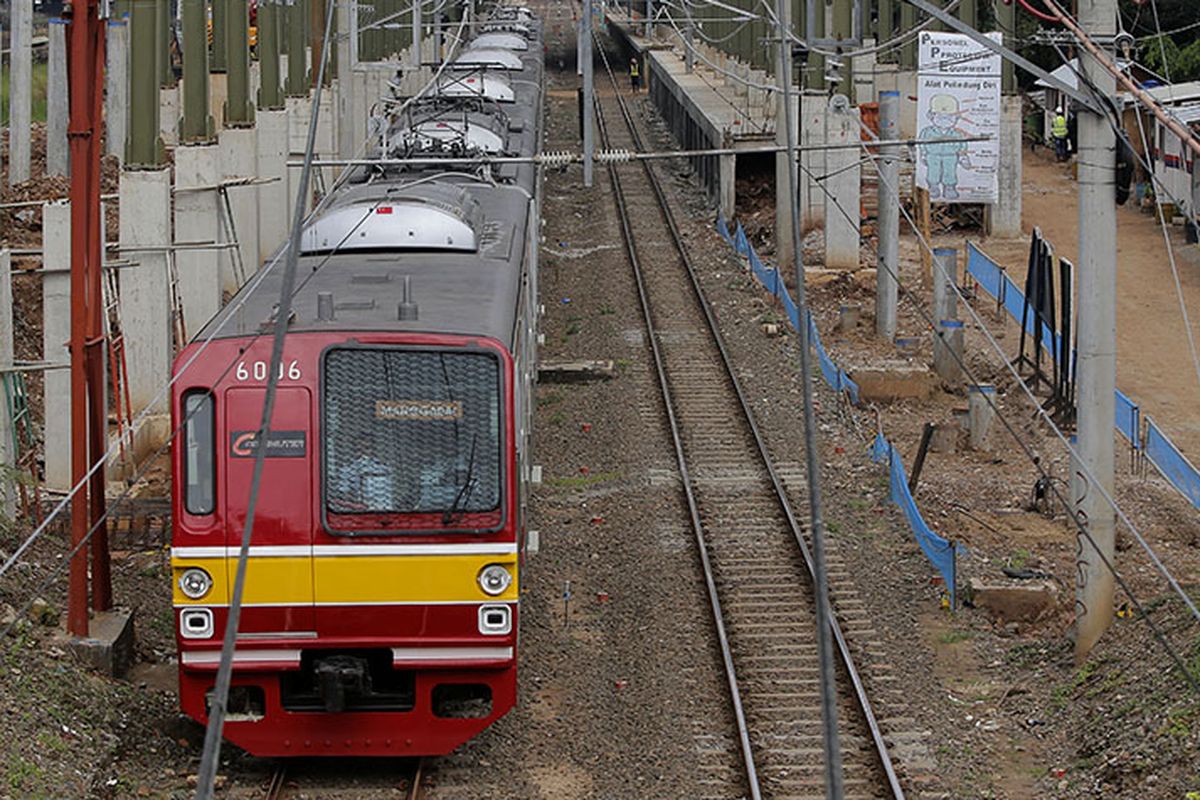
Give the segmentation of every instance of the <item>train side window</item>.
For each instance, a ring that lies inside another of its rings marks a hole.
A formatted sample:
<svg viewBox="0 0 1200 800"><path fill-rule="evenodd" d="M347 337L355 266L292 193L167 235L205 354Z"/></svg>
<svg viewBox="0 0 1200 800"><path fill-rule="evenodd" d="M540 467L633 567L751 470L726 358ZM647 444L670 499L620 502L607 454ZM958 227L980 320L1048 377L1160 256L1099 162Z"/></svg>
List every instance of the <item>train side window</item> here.
<svg viewBox="0 0 1200 800"><path fill-rule="evenodd" d="M201 390L186 393L183 399L184 422L183 427L184 442L183 473L185 488L185 507L188 513L201 516L213 513L215 509L216 465L215 461L215 403L211 393Z"/></svg>

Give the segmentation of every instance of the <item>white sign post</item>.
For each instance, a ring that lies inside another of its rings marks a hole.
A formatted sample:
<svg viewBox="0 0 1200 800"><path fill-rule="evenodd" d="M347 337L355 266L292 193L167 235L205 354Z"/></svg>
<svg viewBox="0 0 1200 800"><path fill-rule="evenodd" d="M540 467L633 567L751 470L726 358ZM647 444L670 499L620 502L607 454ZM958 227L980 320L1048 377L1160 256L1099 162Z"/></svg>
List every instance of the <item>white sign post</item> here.
<svg viewBox="0 0 1200 800"><path fill-rule="evenodd" d="M918 139L954 139L988 135L990 141L942 142L917 146L916 185L928 190L932 202L994 204L998 198L998 182L1001 69L1001 57L961 33L922 32L919 42L917 121ZM989 37L1000 43L1002 34L989 32Z"/></svg>

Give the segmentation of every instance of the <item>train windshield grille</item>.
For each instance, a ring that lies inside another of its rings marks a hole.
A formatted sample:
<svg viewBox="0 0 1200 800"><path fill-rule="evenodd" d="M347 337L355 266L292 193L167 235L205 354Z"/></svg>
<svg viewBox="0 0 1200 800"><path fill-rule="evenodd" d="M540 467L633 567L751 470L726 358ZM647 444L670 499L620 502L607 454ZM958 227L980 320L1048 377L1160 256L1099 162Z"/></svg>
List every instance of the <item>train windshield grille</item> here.
<svg viewBox="0 0 1200 800"><path fill-rule="evenodd" d="M493 355L476 352L353 347L333 349L326 354L324 382L324 484L326 509L329 515L390 515L437 514L442 527L459 527L466 518L499 509L502 477L500 362ZM351 524L352 528L405 526L381 518L376 525Z"/></svg>

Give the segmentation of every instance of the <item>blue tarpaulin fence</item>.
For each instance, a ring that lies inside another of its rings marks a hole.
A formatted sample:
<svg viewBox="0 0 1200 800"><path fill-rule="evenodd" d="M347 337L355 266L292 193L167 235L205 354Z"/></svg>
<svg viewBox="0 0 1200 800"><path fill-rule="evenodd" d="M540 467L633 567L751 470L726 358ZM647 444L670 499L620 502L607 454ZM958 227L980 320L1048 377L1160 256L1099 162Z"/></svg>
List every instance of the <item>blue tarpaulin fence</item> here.
<svg viewBox="0 0 1200 800"><path fill-rule="evenodd" d="M949 593L951 608L956 608L956 560L961 546L938 535L925 522L908 487L908 481L901 457L893 445L879 432L870 449L872 460L876 463L887 463L889 472L890 498L902 510L919 545L929 560L942 576Z"/></svg>
<svg viewBox="0 0 1200 800"><path fill-rule="evenodd" d="M886 459L889 465L891 492L891 499L902 509L920 547L943 578L950 596L951 608L956 606L956 554L962 551L961 545L951 543L934 533L924 521L908 488L907 478L898 451L879 433L871 449L872 458L878 463ZM732 234L725 219L719 215L716 224L717 231L728 244L749 261L750 269L755 278L780 301L794 330L800 331L799 312L777 269L764 264L748 241L740 222ZM859 399L859 387L832 359L823 346L814 318L809 312L807 319L809 337L815 351L822 376L830 387L839 392L845 391L856 405Z"/></svg>
<svg viewBox="0 0 1200 800"><path fill-rule="evenodd" d="M998 265L972 243L967 243L967 271L988 293L999 300L1015 321L1020 321L1025 310L1025 298L1022 291ZM1042 333L1042 345L1054 358L1060 351L1060 336L1044 323ZM1030 307L1025 322L1026 333L1031 336L1035 335L1035 311Z"/></svg>
<svg viewBox="0 0 1200 800"><path fill-rule="evenodd" d="M1140 450L1155 468L1186 498L1196 507L1200 509L1200 473L1156 424L1150 416L1146 415L1145 435L1142 435L1142 415L1139 406L1119 389L1115 391L1114 425L1117 431L1129 441L1134 450ZM1023 297L1015 305L1008 302L1011 296L1021 297L1020 293L999 267L985 254L972 244L968 244L968 271L985 290L997 297L999 292L1005 293L1004 304L1015 319L1020 319Z"/></svg>

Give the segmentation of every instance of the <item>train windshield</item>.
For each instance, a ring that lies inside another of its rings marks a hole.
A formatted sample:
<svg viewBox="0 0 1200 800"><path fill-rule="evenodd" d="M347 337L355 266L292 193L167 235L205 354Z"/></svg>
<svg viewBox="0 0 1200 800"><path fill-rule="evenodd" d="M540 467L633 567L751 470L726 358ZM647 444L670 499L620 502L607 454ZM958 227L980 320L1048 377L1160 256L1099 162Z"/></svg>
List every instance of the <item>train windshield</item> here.
<svg viewBox="0 0 1200 800"><path fill-rule="evenodd" d="M334 349L325 354L324 401L325 504L329 515L369 515L440 514L442 526L457 527L469 515L497 510L500 504L502 468L500 362L491 354L476 352L355 347ZM394 526L380 519L379 527Z"/></svg>

